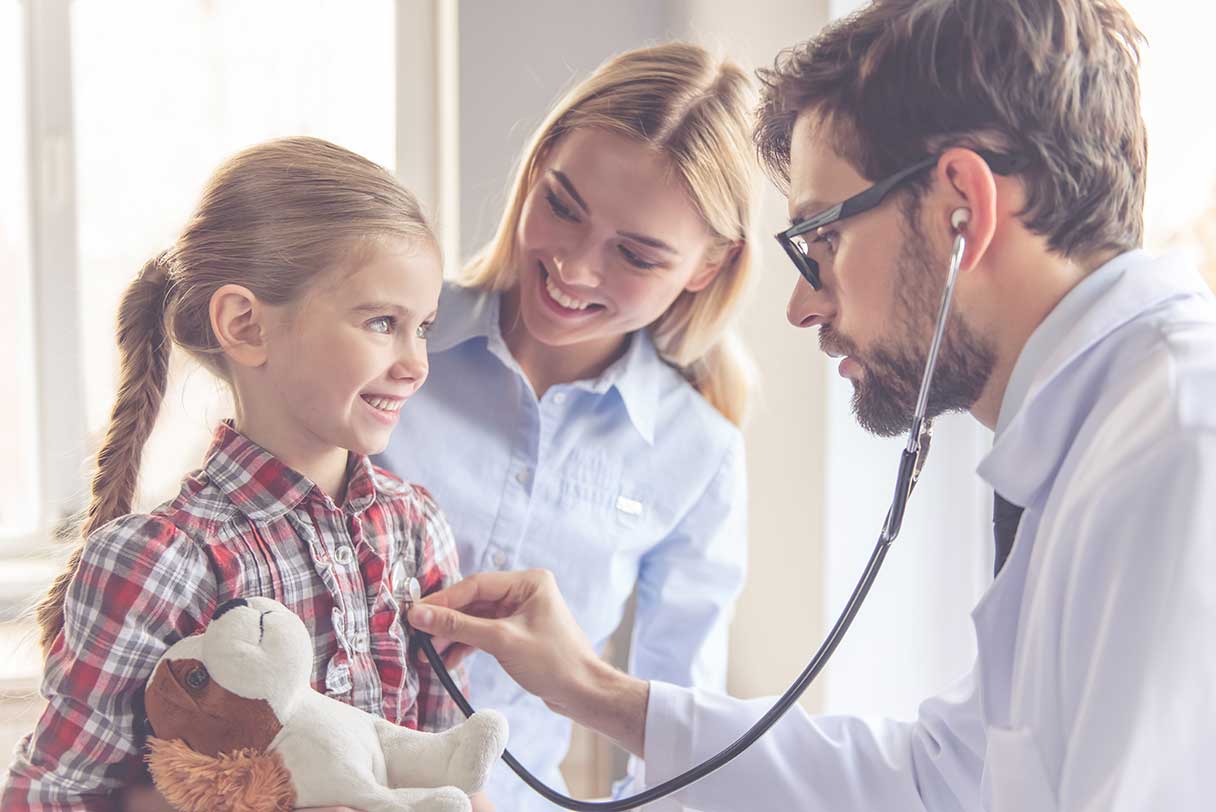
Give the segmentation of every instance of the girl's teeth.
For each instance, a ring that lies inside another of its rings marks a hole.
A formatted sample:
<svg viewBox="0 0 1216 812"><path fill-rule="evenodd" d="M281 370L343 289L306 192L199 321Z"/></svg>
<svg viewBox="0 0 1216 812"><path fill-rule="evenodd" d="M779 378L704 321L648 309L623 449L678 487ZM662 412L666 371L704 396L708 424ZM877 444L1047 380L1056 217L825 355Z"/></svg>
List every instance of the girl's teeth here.
<svg viewBox="0 0 1216 812"><path fill-rule="evenodd" d="M568 296L555 286L550 276L546 275L545 283L546 289L551 297L562 306L568 309L575 310L583 310L589 307L590 303L579 301Z"/></svg>
<svg viewBox="0 0 1216 812"><path fill-rule="evenodd" d="M381 410L394 412L399 411L404 402L403 400L379 398L365 397L364 399L371 405L376 408Z"/></svg>

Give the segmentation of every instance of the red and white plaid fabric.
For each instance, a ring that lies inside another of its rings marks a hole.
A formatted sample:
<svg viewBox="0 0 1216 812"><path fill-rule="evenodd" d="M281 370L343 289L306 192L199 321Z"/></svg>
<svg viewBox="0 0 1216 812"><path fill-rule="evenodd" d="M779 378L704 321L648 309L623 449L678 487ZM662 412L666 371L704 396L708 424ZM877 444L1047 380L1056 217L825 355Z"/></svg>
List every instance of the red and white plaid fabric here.
<svg viewBox="0 0 1216 812"><path fill-rule="evenodd" d="M225 423L218 428L203 468L187 477L178 496L150 514L132 514L113 521L91 535L65 601L65 626L47 659L41 692L49 703L33 732L19 743L0 796L0 809L9 812L114 809L113 790L143 778L138 728L143 687L159 657L175 639L200 631L220 603L241 596L271 596L298 614L312 633L315 650L312 686L332 697L404 725L430 730L446 729L463 718L425 662L411 658L399 614L399 599L407 594L409 578L417 578L424 595L460 580L456 549L449 527L429 493L373 466L367 458L351 454L346 502L340 507L306 479Z"/></svg>

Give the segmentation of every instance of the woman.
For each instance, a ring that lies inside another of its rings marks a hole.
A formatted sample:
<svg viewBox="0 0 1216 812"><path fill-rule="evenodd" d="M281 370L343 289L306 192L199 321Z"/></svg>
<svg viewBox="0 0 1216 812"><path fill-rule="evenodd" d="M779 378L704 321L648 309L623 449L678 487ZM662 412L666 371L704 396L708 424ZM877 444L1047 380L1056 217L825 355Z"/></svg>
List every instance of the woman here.
<svg viewBox="0 0 1216 812"><path fill-rule="evenodd" d="M543 122L526 150L497 234L467 268L459 284L446 287L431 338L429 385L410 403L380 463L432 491L452 522L464 572L538 567L552 570L580 625L600 648L620 623L632 592L638 596L629 669L638 676L721 689L725 683L727 626L745 569L745 471L740 425L749 392L747 369L729 330L752 272L749 236L754 178L749 129L749 82L743 71L689 44L670 44L628 52L610 60L563 98ZM511 750L543 780L560 787L558 767L569 746L570 724L517 687L492 659L478 654L469 662L473 703L506 712L511 725ZM500 765L486 793L503 810L552 809Z"/></svg>

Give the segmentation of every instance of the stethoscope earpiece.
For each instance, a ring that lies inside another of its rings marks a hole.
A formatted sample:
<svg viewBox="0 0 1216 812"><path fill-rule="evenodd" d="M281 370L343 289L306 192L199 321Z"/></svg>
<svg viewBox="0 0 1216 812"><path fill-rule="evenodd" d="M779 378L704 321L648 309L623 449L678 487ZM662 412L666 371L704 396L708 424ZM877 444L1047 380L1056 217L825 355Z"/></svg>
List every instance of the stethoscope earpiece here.
<svg viewBox="0 0 1216 812"><path fill-rule="evenodd" d="M960 207L954 210L951 216L951 224L956 232L961 232L969 222L970 217L970 213L969 209Z"/></svg>

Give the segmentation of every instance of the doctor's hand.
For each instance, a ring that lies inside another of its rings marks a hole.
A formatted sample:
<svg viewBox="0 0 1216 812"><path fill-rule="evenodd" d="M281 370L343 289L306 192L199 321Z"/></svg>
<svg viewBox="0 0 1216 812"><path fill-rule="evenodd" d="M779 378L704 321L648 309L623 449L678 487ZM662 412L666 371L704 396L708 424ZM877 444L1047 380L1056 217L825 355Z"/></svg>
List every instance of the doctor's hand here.
<svg viewBox="0 0 1216 812"><path fill-rule="evenodd" d="M541 698L550 709L613 738L636 756L642 752L649 684L620 672L600 659L573 617L551 572L540 570L500 573L494 572L472 575L447 589L427 596L409 610L409 625L435 637L484 650L496 658L507 673L526 690Z"/></svg>

